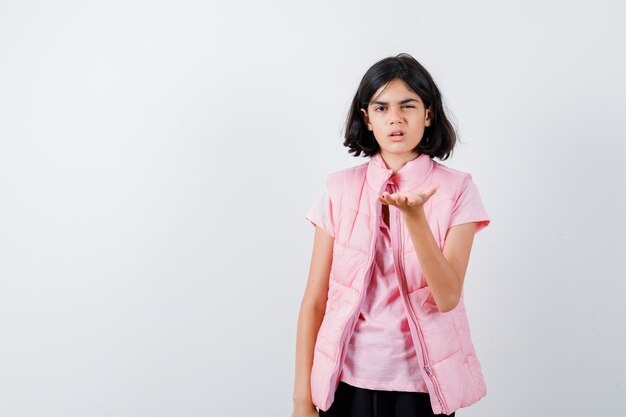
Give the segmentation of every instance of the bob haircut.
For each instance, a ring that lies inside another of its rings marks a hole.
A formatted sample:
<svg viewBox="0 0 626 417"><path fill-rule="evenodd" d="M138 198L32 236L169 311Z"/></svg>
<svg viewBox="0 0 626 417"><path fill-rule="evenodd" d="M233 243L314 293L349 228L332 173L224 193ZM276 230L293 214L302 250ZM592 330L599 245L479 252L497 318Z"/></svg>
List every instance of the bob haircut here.
<svg viewBox="0 0 626 417"><path fill-rule="evenodd" d="M369 104L373 96L380 87L395 79L401 79L421 98L427 108L431 109L433 118L431 125L425 128L424 135L413 151L422 154L428 154L431 158L436 157L444 161L451 155L457 140L456 132L444 112L441 95L439 90L428 71L414 58L406 53L401 53L396 56L382 59L367 70L361 81L351 105L345 127L345 140L343 145L349 147L349 153L354 153L358 157L361 153L370 157L376 154L380 149L372 131L367 130L361 109L367 112Z"/></svg>

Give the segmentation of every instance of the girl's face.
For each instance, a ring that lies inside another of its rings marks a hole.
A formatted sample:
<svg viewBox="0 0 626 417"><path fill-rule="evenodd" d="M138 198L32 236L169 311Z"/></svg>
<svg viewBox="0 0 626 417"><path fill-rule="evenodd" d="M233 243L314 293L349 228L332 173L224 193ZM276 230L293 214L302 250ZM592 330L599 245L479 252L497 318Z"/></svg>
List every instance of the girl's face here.
<svg viewBox="0 0 626 417"><path fill-rule="evenodd" d="M380 147L382 156L395 154L399 156L411 154L413 149L418 145L422 138L426 127L430 126L432 120L431 111L425 108L424 104L420 97L401 79L394 79L386 85L381 86L372 97L367 109L361 109L366 124L369 130L373 132L374 136Z"/></svg>

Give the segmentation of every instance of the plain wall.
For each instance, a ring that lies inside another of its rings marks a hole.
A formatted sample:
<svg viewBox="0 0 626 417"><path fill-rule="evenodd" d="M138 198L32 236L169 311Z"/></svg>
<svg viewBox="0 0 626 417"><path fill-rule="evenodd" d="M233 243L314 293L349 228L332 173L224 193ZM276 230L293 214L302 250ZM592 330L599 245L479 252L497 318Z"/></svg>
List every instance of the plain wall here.
<svg viewBox="0 0 626 417"><path fill-rule="evenodd" d="M611 1L254 2L130 1L0 1L0 416L94 417L181 416L287 416L291 414L297 316L307 277L314 229L303 217L322 191L327 173L364 162L349 155L341 143L348 106L365 71L379 59L408 51L435 77L462 142L445 165L472 173L492 223L476 236L465 282L465 301L474 341L487 383L488 395L457 415L492 417L623 415L626 411L625 255L626 167L624 5Z"/></svg>

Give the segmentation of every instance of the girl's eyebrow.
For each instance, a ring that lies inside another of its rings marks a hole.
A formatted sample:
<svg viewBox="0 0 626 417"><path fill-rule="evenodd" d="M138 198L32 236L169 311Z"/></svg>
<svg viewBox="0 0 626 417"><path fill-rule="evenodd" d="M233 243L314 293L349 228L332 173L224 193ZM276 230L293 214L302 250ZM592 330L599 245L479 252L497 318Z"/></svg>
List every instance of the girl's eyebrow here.
<svg viewBox="0 0 626 417"><path fill-rule="evenodd" d="M402 104L407 103L412 101L419 102L417 99L411 98L407 98L409 99L405 99L399 102L398 103L398 104ZM388 102L380 101L374 101L370 103L370 105L374 104L385 105L389 104Z"/></svg>

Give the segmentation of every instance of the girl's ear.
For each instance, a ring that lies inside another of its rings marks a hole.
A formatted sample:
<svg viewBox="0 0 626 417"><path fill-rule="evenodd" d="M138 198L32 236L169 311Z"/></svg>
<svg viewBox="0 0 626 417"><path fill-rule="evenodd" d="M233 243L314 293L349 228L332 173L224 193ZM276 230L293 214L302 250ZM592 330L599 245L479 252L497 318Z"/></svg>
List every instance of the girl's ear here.
<svg viewBox="0 0 626 417"><path fill-rule="evenodd" d="M432 116L432 106L430 106L426 109L426 113L425 126L427 126L427 127L431 126L433 117Z"/></svg>
<svg viewBox="0 0 626 417"><path fill-rule="evenodd" d="M363 115L363 118L364 122L367 126L370 131L372 130L371 124L369 122L368 116L366 111L365 110L361 108L360 110Z"/></svg>

